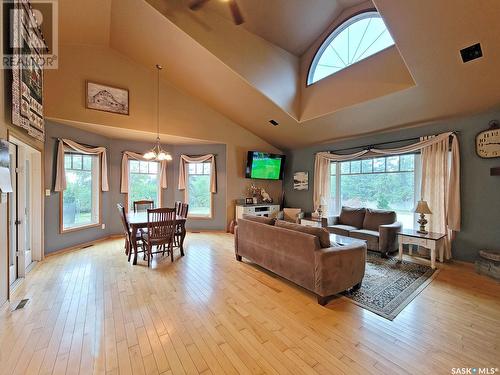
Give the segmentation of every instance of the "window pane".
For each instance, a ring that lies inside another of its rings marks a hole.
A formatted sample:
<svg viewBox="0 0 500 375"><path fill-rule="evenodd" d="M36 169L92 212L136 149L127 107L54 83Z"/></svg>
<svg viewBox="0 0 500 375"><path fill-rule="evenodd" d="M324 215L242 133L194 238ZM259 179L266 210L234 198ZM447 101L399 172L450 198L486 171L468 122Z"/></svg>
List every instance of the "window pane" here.
<svg viewBox="0 0 500 375"><path fill-rule="evenodd" d="M195 174L196 172L196 167L195 163L188 163L188 173L191 174Z"/></svg>
<svg viewBox="0 0 500 375"><path fill-rule="evenodd" d="M83 155L65 155L65 166L68 159L73 158L73 169L67 168L65 172L66 176L67 185L66 189L63 193L63 205L62 210L63 218L63 228L67 229L99 223L99 182L99 164L96 156ZM89 167L88 170L82 169L82 167Z"/></svg>
<svg viewBox="0 0 500 375"><path fill-rule="evenodd" d="M83 169L89 171L92 169L92 157L88 155L84 155L86 156L83 156Z"/></svg>
<svg viewBox="0 0 500 375"><path fill-rule="evenodd" d="M197 163L195 164L196 166L196 174L203 174L203 163Z"/></svg>
<svg viewBox="0 0 500 375"><path fill-rule="evenodd" d="M75 169L82 169L82 155L74 155L72 156L73 160L73 164L72 168Z"/></svg>
<svg viewBox="0 0 500 375"><path fill-rule="evenodd" d="M399 156L390 156L392 157L388 157L386 161L387 165L387 172L394 172L399 170Z"/></svg>
<svg viewBox="0 0 500 375"><path fill-rule="evenodd" d="M156 162L149 162L149 173L152 174L157 174L158 172L158 163Z"/></svg>
<svg viewBox="0 0 500 375"><path fill-rule="evenodd" d="M400 170L403 171L413 171L414 169L415 155L413 154L409 155L404 155L400 157Z"/></svg>
<svg viewBox="0 0 500 375"><path fill-rule="evenodd" d="M130 172L134 173L138 173L139 171L139 161L131 160L129 166L130 164Z"/></svg>
<svg viewBox="0 0 500 375"><path fill-rule="evenodd" d="M362 160L362 172L365 173L371 173L373 170L373 161L372 159L368 159L366 160Z"/></svg>
<svg viewBox="0 0 500 375"><path fill-rule="evenodd" d="M342 162L341 165L341 174L349 174L350 172L350 162Z"/></svg>
<svg viewBox="0 0 500 375"><path fill-rule="evenodd" d="M331 174L333 175L336 174L337 164L338 163L333 163L333 161L330 165Z"/></svg>
<svg viewBox="0 0 500 375"><path fill-rule="evenodd" d="M133 210L133 202L140 200L154 200L154 207L159 207L158 193L159 191L159 182L157 174L153 174L131 173L129 179L129 208Z"/></svg>
<svg viewBox="0 0 500 375"><path fill-rule="evenodd" d="M189 214L195 216L211 216L211 204L210 181L210 175L188 175L188 192Z"/></svg>
<svg viewBox="0 0 500 375"><path fill-rule="evenodd" d="M210 174L211 164L212 163L203 163L203 174L208 175Z"/></svg>
<svg viewBox="0 0 500 375"><path fill-rule="evenodd" d="M351 161L351 174L360 173L361 173L361 161L357 160L358 161Z"/></svg>
<svg viewBox="0 0 500 375"><path fill-rule="evenodd" d="M65 154L64 158L65 164L65 169L71 169L71 159L72 161L71 155Z"/></svg>
<svg viewBox="0 0 500 375"><path fill-rule="evenodd" d="M375 158L377 159L373 159L373 172L384 172L385 170L385 158Z"/></svg>
<svg viewBox="0 0 500 375"><path fill-rule="evenodd" d="M139 169L140 173L144 173L147 174L148 172L148 162L142 161L138 162L140 163L140 167Z"/></svg>

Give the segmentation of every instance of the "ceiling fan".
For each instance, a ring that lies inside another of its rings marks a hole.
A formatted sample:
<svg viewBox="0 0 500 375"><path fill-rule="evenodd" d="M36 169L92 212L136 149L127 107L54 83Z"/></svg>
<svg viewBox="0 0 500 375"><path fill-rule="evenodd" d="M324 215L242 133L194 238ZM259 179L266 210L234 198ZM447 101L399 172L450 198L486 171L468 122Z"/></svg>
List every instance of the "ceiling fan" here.
<svg viewBox="0 0 500 375"><path fill-rule="evenodd" d="M237 25L243 24L244 20L238 5L235 0L221 0L228 3L230 11L232 15L234 23ZM209 0L192 0L190 3L189 8L194 11L198 10L199 9L206 4Z"/></svg>

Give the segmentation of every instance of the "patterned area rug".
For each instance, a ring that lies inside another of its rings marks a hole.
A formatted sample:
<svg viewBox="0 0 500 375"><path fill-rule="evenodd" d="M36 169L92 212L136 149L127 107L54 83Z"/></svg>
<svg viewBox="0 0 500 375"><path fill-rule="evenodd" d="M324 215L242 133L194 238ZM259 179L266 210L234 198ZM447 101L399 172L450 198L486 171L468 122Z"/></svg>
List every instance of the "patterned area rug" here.
<svg viewBox="0 0 500 375"><path fill-rule="evenodd" d="M367 260L365 274L361 288L357 291L351 294L345 292L344 296L348 298L354 303L387 319L392 320L435 278L440 270L433 270L428 266L403 260L401 263L394 257L387 259L380 258L380 254L368 251L367 256Z"/></svg>

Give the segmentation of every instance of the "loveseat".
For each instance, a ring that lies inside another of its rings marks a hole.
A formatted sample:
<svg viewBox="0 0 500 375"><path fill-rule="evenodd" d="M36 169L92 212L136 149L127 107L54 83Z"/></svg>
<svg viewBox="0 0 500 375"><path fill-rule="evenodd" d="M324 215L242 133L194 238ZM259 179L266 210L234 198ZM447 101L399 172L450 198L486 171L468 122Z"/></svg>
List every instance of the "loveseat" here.
<svg viewBox="0 0 500 375"><path fill-rule="evenodd" d="M366 208L355 208L343 206L340 215L333 217L327 229L331 233L364 240L367 242L367 249L381 253L383 257L387 257L388 254L398 250L397 234L402 228L402 224L396 221L396 213L392 211L378 210Z"/></svg>
<svg viewBox="0 0 500 375"><path fill-rule="evenodd" d="M294 223L262 217L244 215L243 219L239 219L235 231L235 253L237 261L242 261L243 257L317 294L319 304L325 305L330 297L338 293L352 288L356 289L360 287L365 272L366 244L361 241L354 245L341 246L335 243L330 243L329 233L323 228L306 227Z"/></svg>

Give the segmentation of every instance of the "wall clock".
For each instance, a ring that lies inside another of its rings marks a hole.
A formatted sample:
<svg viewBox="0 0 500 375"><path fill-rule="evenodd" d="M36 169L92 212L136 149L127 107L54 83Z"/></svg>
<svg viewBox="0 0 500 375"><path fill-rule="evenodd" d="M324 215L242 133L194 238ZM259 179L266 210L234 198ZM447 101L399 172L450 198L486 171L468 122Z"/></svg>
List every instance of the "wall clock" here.
<svg viewBox="0 0 500 375"><path fill-rule="evenodd" d="M494 120L489 122L490 128L481 132L477 134L476 139L476 152L479 157L484 158L496 158L500 157L500 127L498 121Z"/></svg>

